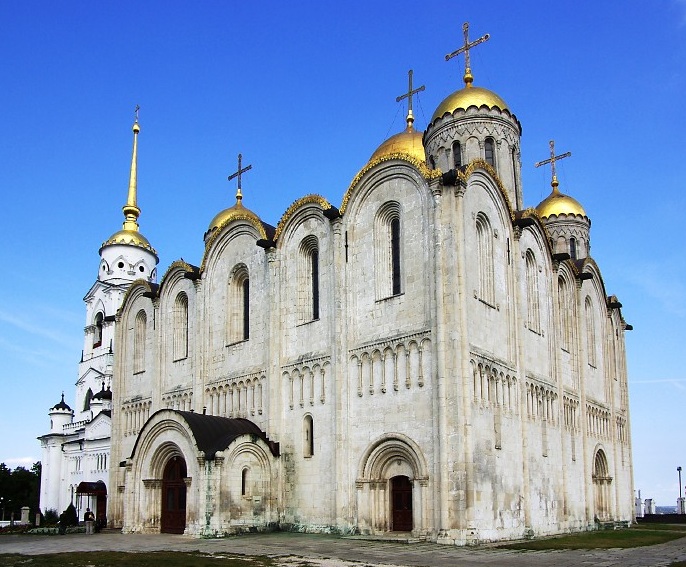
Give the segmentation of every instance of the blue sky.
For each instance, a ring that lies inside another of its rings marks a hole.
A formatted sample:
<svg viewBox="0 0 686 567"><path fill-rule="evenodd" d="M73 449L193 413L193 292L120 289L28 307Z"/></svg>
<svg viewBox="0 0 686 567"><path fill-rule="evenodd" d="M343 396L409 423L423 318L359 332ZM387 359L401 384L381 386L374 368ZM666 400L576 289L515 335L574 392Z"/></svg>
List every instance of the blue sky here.
<svg viewBox="0 0 686 567"><path fill-rule="evenodd" d="M203 252L203 234L215 213L234 203L235 183L226 182L240 151L253 168L243 179L244 204L273 225L296 198L316 192L338 205L351 180L381 142L404 127L405 106L394 99L406 90L407 69L414 69L415 85L427 85L415 103L416 127L423 129L441 99L461 86L462 58L445 63L444 56L462 44L461 23L470 21L472 39L489 32L492 39L471 53L475 84L498 92L521 121L525 205L534 206L549 194L549 171L532 165L548 156L548 141L554 137L558 152L572 151L572 158L558 162L561 190L581 201L591 219L592 255L600 265L607 290L622 300L624 317L636 329L627 336L635 486L664 506L674 504L678 493L676 466L686 466L685 419L686 373L680 359L686 336L685 240L676 213L686 210L686 113L686 0L560 2L492 0L486 12L482 1L304 2L41 2L4 0L0 5L0 105L3 121L0 137L0 174L6 235L1 249L0 308L0 460L13 467L40 459L38 436L49 430L47 411L63 390L72 405L85 321L83 297L97 276L99 245L121 227L130 160L133 107L140 104L139 197L141 231L159 251L161 274L178 257L198 265Z"/></svg>

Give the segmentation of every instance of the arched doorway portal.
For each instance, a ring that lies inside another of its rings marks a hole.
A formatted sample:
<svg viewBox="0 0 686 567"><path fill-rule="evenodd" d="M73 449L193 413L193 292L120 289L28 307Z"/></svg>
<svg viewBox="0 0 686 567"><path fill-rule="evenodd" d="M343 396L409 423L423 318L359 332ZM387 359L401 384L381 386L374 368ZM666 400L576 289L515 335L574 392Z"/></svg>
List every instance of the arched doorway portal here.
<svg viewBox="0 0 686 567"><path fill-rule="evenodd" d="M592 477L594 489L594 495L595 519L602 521L610 519L610 486L612 479L609 475L609 470L606 456L603 450L599 449L595 455L594 464L594 468Z"/></svg>
<svg viewBox="0 0 686 567"><path fill-rule="evenodd" d="M169 460L165 466L162 483L161 532L180 534L184 533L186 522L186 488L185 479L187 472L185 460L179 456L174 456Z"/></svg>
<svg viewBox="0 0 686 567"><path fill-rule="evenodd" d="M410 480L407 476L396 476L390 479L391 489L392 523L391 531L412 531L413 527L412 506L412 484Z"/></svg>

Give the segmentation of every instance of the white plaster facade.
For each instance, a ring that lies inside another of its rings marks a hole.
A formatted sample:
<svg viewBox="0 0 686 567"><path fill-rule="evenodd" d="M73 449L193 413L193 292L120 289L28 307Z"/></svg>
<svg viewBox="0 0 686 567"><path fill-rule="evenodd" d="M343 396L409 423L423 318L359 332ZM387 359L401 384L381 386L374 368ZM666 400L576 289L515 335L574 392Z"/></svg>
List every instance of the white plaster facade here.
<svg viewBox="0 0 686 567"><path fill-rule="evenodd" d="M509 109L485 104L459 107L433 119L422 139L427 152L420 157L399 150L372 158L350 185L339 208L316 194L295 201L274 229L238 202L215 218L205 235L206 249L199 268L182 261L171 264L159 286L141 280L131 286L117 315L112 440L110 522L128 532L178 531L207 536L273 528L371 534L405 530L420 538L459 545L596 528L602 522L632 522L634 513L624 333L627 328L617 298L607 294L598 266L588 254L589 218L574 211L543 217L534 209L523 209L519 154L521 126ZM460 165L453 167L455 141L461 141ZM571 236L581 241L571 256L568 249Z"/></svg>

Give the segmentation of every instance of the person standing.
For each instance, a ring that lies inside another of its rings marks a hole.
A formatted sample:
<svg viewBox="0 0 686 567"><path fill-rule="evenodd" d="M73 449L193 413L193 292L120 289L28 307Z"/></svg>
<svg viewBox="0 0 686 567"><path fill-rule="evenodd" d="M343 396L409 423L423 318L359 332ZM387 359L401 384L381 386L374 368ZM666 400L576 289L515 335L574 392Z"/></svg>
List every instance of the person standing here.
<svg viewBox="0 0 686 567"><path fill-rule="evenodd" d="M84 520L86 528L86 535L93 535L94 531L94 521L95 517L92 511L88 507L84 515Z"/></svg>

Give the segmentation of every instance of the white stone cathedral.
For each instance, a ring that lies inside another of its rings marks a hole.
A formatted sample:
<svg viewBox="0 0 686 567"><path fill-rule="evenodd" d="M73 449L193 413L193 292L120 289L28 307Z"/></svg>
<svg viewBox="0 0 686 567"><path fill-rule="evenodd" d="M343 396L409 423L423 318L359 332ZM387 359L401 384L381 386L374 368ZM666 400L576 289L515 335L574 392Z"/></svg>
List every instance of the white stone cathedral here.
<svg viewBox="0 0 686 567"><path fill-rule="evenodd" d="M535 208L524 208L520 168L520 123L500 95L476 85L466 64L465 86L441 102L424 133L413 128L410 85L407 129L381 144L348 187L338 208L318 194L296 200L273 227L243 205L239 158L237 203L213 217L204 236L205 250L198 266L177 260L155 284L156 252L138 231L135 180L138 125L134 125L134 153L124 229L102 245L99 279L86 297L88 323L77 391L77 416L63 402L51 409L52 432L41 438L45 448L42 505L61 508L79 482L101 480L105 486L107 522L128 532L168 532L210 536L269 529L374 534L407 533L416 538L458 545L593 529L602 524L633 521L632 468L624 333L627 329L617 297L608 294L598 266L590 255L590 221L580 203L559 191L552 148L552 194ZM96 429L110 427L109 480L94 467ZM113 399L98 412L89 393L111 375Z"/></svg>

